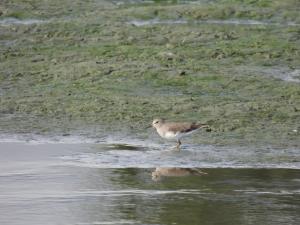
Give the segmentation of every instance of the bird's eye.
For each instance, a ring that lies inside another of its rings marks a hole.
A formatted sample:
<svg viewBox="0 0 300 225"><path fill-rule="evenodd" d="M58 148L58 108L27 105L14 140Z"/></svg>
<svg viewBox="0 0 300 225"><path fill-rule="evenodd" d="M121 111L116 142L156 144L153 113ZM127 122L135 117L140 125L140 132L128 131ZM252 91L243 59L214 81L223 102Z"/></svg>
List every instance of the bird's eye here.
<svg viewBox="0 0 300 225"><path fill-rule="evenodd" d="M160 121L155 121L155 125L156 124Z"/></svg>

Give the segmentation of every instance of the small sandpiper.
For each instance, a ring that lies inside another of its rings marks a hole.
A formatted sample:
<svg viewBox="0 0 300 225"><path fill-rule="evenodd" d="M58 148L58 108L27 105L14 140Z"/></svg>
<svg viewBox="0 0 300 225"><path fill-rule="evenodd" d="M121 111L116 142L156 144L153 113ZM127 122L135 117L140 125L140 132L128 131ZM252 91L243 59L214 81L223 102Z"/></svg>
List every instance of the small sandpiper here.
<svg viewBox="0 0 300 225"><path fill-rule="evenodd" d="M181 141L179 140L183 137L191 134L201 128L208 128L210 127L206 124L202 124L194 122L191 123L187 122L167 122L163 119L154 119L152 125L156 130L158 133L162 138L171 139L176 139L177 143L176 147L179 151L180 149Z"/></svg>

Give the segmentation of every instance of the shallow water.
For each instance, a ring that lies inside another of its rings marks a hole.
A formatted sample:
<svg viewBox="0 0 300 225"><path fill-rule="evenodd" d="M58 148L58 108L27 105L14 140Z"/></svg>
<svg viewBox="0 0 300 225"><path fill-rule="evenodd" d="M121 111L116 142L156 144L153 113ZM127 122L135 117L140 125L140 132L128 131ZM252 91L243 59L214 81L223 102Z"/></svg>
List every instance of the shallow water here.
<svg viewBox="0 0 300 225"><path fill-rule="evenodd" d="M287 82L292 82L299 83L300 81L300 69L296 68L297 69L291 69L287 67L269 66L269 67L249 66L237 66L234 68L234 72L241 73L242 70L244 74L252 75L254 74L258 74L267 77L272 77Z"/></svg>
<svg viewBox="0 0 300 225"><path fill-rule="evenodd" d="M187 24L189 23L194 24L206 24L227 25L254 25L275 26L300 26L300 24L292 23L293 22L283 24L264 21L251 20L243 19L238 19L218 20L217 19L211 20L193 20L191 21L183 19L177 20L168 20L153 19L149 20L134 20L127 22L130 24L137 26L144 26L164 24L166 25Z"/></svg>
<svg viewBox="0 0 300 225"><path fill-rule="evenodd" d="M267 161L259 168L254 168L246 161L239 164L247 168L242 169L237 165L231 165L232 168L205 168L205 164L213 167L226 167L229 151L221 152L225 149L213 150L213 146L204 146L200 149L192 146L187 146L179 153L169 149L165 150L157 145L145 144L141 141L137 144L107 143L97 143L90 140L71 144L72 137L30 141L7 139L0 143L0 224L12 225L23 224L174 224L231 224L299 224L300 196L300 171L298 150L273 150L273 154L278 151L279 158L286 158L290 167L295 169L286 169L287 161L277 159L277 168L266 168L275 162L267 163L270 159L262 157L260 161ZM221 162L205 162L210 151L214 154L220 154L223 158L223 166ZM289 157L293 158L293 163L288 160ZM178 168L164 168L174 166ZM232 155L238 154L235 150ZM247 153L251 156L255 153Z"/></svg>
<svg viewBox="0 0 300 225"><path fill-rule="evenodd" d="M19 25L27 25L38 24L47 22L46 20L32 19L19 19L11 17L12 18L8 18L0 19L0 26L7 26L16 24Z"/></svg>

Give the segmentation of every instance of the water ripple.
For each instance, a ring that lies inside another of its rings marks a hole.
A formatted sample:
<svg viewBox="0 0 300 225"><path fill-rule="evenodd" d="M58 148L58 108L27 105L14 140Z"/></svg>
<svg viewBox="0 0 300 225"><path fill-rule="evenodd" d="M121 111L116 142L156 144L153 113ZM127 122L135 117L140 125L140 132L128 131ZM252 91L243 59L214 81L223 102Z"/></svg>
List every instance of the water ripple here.
<svg viewBox="0 0 300 225"><path fill-rule="evenodd" d="M63 156L61 158L64 165L97 168L143 168L166 167L195 168L281 168L300 169L300 158L298 149L286 149L282 150L276 149L259 149L218 147L214 146L201 146L200 145L187 147L179 152L175 150L169 149L162 150L158 149L145 149L147 148L132 150L104 150L94 153L85 153Z"/></svg>

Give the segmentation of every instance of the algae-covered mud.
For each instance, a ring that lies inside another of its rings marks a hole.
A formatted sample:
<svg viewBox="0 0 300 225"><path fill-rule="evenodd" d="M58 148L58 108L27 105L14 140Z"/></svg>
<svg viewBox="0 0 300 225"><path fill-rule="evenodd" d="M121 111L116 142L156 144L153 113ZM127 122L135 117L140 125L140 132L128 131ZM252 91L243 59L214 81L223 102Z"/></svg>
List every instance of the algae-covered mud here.
<svg viewBox="0 0 300 225"><path fill-rule="evenodd" d="M37 133L44 134L50 132L68 134L72 132L79 132L89 135L101 135L100 131L125 133L135 136L148 136L152 131L145 129L154 117L165 117L177 120L198 120L211 124L212 132L196 136L192 139L195 143L212 144L258 144L278 146L299 146L300 114L300 4L298 0L274 1L265 0L251 1L228 1L224 0L206 1L77 1L72 0L56 1L39 1L3 0L0 5L0 133Z"/></svg>

